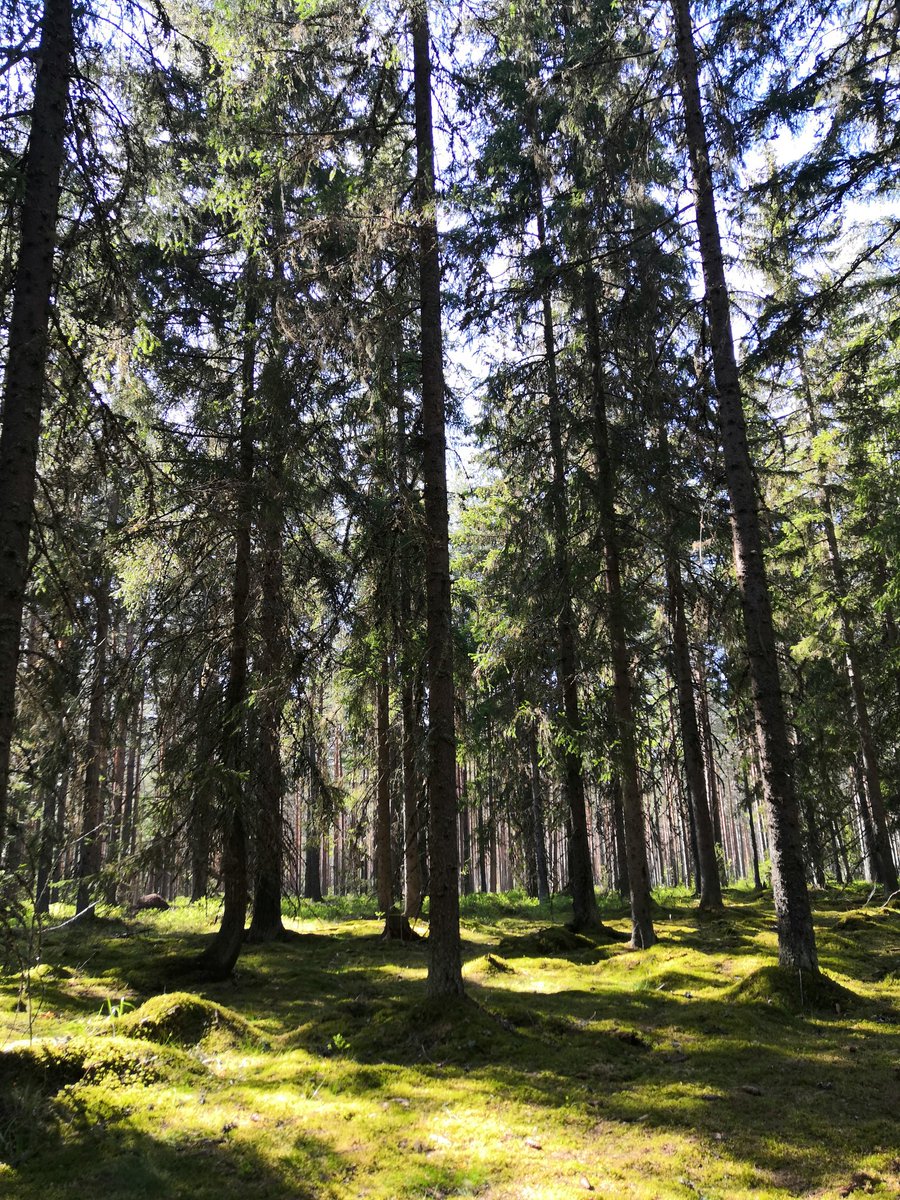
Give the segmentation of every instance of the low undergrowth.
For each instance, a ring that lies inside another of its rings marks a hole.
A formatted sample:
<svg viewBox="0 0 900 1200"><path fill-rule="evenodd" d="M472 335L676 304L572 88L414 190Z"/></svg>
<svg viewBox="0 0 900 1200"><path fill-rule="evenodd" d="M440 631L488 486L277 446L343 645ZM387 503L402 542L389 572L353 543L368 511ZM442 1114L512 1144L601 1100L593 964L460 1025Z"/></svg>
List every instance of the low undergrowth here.
<svg viewBox="0 0 900 1200"><path fill-rule="evenodd" d="M900 913L866 908L860 891L816 895L816 925L825 980L797 977L776 968L772 906L766 897L734 889L722 914L700 914L686 895L670 892L658 896L659 944L646 952L568 933L565 900L540 906L522 896L465 898L462 906L467 997L448 1006L425 1000L425 946L384 943L369 901L305 904L287 922L293 934L283 943L247 947L232 981L202 989L177 977L178 964L199 951L216 923L215 904L186 906L129 919L119 913L46 937L41 964L0 981L0 1192L11 1200L79 1200L87 1194L129 1200L163 1196L196 1200L334 1200L481 1196L491 1200L560 1200L593 1193L616 1197L727 1200L898 1195L900 1184L896 1115L900 1108ZM622 933L628 928L622 906L609 902L603 919Z"/></svg>

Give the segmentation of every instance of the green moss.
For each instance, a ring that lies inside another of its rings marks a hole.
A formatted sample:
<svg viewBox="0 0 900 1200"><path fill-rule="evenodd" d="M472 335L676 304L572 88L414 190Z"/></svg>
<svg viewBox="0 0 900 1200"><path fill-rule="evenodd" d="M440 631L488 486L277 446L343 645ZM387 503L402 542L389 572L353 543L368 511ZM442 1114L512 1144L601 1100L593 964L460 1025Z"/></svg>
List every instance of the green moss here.
<svg viewBox="0 0 900 1200"><path fill-rule="evenodd" d="M643 1200L784 1200L797 1194L835 1200L849 1188L884 1198L900 1192L892 1109L871 1099L893 1095L900 987L886 978L896 967L897 925L877 917L850 934L837 923L866 898L858 890L817 896L816 919L823 968L859 998L848 1008L847 990L814 996L804 983L804 1007L777 968L771 900L732 888L725 917L701 915L685 892L668 891L658 922L661 942L643 954L573 936L562 925L569 915L557 898L552 910L520 896L467 899L464 904L467 1000L446 1005L425 999L426 955L421 948L379 942L365 905L306 906L286 943L247 947L234 979L195 995L156 996L140 1008L111 1020L108 1011L176 957L193 954L208 935L215 906L183 906L105 930L80 930L54 944L41 985L48 1002L33 1021L43 1033L78 1035L65 1043L44 1038L0 1085L0 1141L10 1165L0 1167L3 1200L81 1200L86 1194L128 1200L161 1196L199 1200L418 1200L480 1194L487 1200L570 1200L587 1192ZM23 1014L0 1012L8 1036L21 1036ZM125 1042L115 1033L139 1028L145 1037ZM0 979L3 995L14 1001L18 985Z"/></svg>
<svg viewBox="0 0 900 1200"><path fill-rule="evenodd" d="M214 1039L218 1045L238 1045L260 1041L259 1037L247 1020L234 1011L222 1005L187 992L176 992L150 998L143 1005L119 1018L117 1022L117 1031L123 1036L185 1046L195 1046Z"/></svg>
<svg viewBox="0 0 900 1200"><path fill-rule="evenodd" d="M69 1085L112 1078L121 1082L154 1083L174 1071L189 1068L188 1061L171 1048L149 1047L139 1040L123 1036L104 1037L100 1036L41 1040L12 1046L0 1052L0 1092L7 1087L20 1086L35 1087L46 1094L52 1094Z"/></svg>
<svg viewBox="0 0 900 1200"><path fill-rule="evenodd" d="M821 973L814 975L807 973L794 972L776 965L767 965L756 969L734 986L731 992L732 999L773 1005L790 1012L818 1011L841 1013L860 1003L860 998L848 989Z"/></svg>

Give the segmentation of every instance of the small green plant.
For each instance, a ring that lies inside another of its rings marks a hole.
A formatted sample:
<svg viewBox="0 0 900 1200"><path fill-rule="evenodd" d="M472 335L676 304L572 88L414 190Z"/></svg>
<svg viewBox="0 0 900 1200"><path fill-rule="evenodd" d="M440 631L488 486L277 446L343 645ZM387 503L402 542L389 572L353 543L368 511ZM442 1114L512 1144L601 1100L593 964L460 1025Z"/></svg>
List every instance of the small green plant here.
<svg viewBox="0 0 900 1200"><path fill-rule="evenodd" d="M126 1013L134 1009L134 1005L125 997L123 996L116 999L109 996L100 1010L99 1015L110 1021L115 1021Z"/></svg>
<svg viewBox="0 0 900 1200"><path fill-rule="evenodd" d="M349 1049L350 1044L348 1039L339 1032L332 1036L326 1048L328 1054L339 1054Z"/></svg>

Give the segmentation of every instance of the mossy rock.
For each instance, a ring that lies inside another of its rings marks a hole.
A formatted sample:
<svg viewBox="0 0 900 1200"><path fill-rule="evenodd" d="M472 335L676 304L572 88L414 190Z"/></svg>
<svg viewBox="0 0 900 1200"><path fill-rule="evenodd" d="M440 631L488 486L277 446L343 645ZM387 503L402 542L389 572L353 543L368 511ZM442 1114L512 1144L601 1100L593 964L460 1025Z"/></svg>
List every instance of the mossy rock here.
<svg viewBox="0 0 900 1200"><path fill-rule="evenodd" d="M175 992L152 997L138 1008L120 1018L117 1023L118 1032L128 1037L191 1048L210 1041L231 1046L257 1042L262 1040L246 1019L227 1007L187 992Z"/></svg>
<svg viewBox="0 0 900 1200"><path fill-rule="evenodd" d="M190 1060L176 1051L158 1047L151 1048L137 1039L118 1036L99 1036L36 1040L28 1044L15 1045L0 1052L0 1093L12 1087L33 1087L46 1094L54 1094L67 1086L83 1082L94 1083L111 1077L120 1081L147 1084L155 1082L178 1070L191 1069Z"/></svg>
<svg viewBox="0 0 900 1200"><path fill-rule="evenodd" d="M770 1005L787 1012L799 1013L811 1011L841 1013L860 1003L860 998L824 974L813 975L808 973L801 974L777 965L770 965L756 969L730 989L731 998L740 1001Z"/></svg>

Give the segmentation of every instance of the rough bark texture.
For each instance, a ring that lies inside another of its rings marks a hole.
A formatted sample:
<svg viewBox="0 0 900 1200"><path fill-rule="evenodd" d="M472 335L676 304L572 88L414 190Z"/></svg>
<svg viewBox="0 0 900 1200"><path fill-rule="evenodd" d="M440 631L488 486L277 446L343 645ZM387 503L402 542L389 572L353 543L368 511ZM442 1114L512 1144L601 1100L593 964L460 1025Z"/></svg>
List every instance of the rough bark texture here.
<svg viewBox="0 0 900 1200"><path fill-rule="evenodd" d="M7 837L10 758L15 710L16 683L28 562L46 364L61 174L65 151L66 115L74 37L71 0L45 0L40 47L35 58L37 67L19 225L19 247L8 336L8 354L3 402L3 422L0 434L0 855Z"/></svg>
<svg viewBox="0 0 900 1200"><path fill-rule="evenodd" d="M251 264L246 273L247 292L241 394L237 504L235 516L235 554L232 587L231 640L228 675L224 698L223 739L222 755L224 772L221 806L223 838L221 873L224 896L220 927L200 959L203 970L212 978L226 978L235 966L244 940L249 889L243 777L246 766L246 722L251 604L250 583L253 505L255 376L256 370L256 331L255 274Z"/></svg>
<svg viewBox="0 0 900 1200"><path fill-rule="evenodd" d="M628 872L632 927L631 946L646 949L657 941L651 914L652 901L635 731L632 670L628 647L621 579L618 525L615 510L615 482L609 446L608 424L593 274L588 268L584 277L584 299L592 382L594 455L597 475L598 516L603 545L608 626L613 673L613 703L618 749L617 757L622 791L622 815Z"/></svg>
<svg viewBox="0 0 900 1200"><path fill-rule="evenodd" d="M677 66L684 105L685 132L693 177L697 222L709 320L718 405L718 420L730 506L735 567L740 595L764 795L769 818L773 885L781 965L794 970L818 971L813 925L805 874L800 816L795 791L769 592L763 556L759 512L730 319L730 302L725 276L705 122L701 104L698 69L689 0L672 0L676 37Z"/></svg>
<svg viewBox="0 0 900 1200"><path fill-rule="evenodd" d="M429 758L428 777L430 874L429 959L427 989L431 997L459 995L463 992L459 922L457 815L455 768L454 682L453 678L445 414L441 320L440 258L437 236L429 24L425 0L418 0L411 13L413 52L419 241L424 509L426 528L426 608L429 732Z"/></svg>

